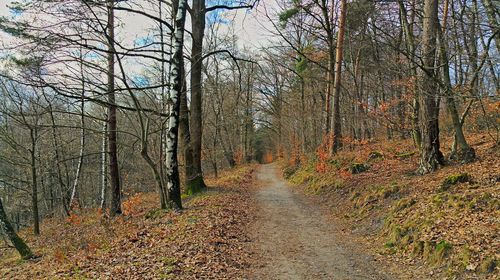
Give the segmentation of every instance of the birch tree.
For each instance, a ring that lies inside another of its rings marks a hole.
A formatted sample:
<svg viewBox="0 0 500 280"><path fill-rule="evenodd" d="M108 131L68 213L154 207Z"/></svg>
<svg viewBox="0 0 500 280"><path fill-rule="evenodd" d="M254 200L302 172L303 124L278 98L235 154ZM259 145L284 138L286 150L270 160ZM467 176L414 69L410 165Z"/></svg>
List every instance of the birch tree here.
<svg viewBox="0 0 500 280"><path fill-rule="evenodd" d="M178 155L177 153L178 143L179 115L181 90L183 90L184 62L183 64L184 32L186 17L187 0L179 0L175 20L173 53L172 58L171 79L172 83L169 94L168 126L165 158L166 162L166 180L168 195L168 204L169 208L178 209L182 209L179 172Z"/></svg>

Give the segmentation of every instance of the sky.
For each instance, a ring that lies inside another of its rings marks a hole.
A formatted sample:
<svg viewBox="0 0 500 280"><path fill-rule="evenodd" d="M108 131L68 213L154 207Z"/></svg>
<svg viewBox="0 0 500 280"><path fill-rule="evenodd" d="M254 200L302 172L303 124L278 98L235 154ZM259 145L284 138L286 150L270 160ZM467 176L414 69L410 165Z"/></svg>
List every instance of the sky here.
<svg viewBox="0 0 500 280"><path fill-rule="evenodd" d="M252 11L244 10L236 10L225 12L224 17L233 22L235 31L239 38L238 42L241 47L246 47L251 49L255 49L267 44L271 38L268 29L272 29L272 25L268 20L264 14L265 9L273 9L276 5L276 0L260 0L258 5ZM147 35L147 31L153 24L153 22L140 15L128 13L117 14L124 26L120 35L125 38L131 38L134 40L143 36ZM15 1L9 0L0 0L0 16L13 16L13 14L7 7L8 4ZM187 27L189 30L190 21L188 16Z"/></svg>
<svg viewBox="0 0 500 280"><path fill-rule="evenodd" d="M229 13L228 17L234 16L233 21L235 30L239 37L239 42L241 45L251 49L255 49L268 44L271 39L272 41L272 35L267 30L273 29L273 25L270 23L265 15L265 9L273 9L276 5L275 0L261 0L259 4L252 10L248 12L242 10L236 11L233 13Z"/></svg>
<svg viewBox="0 0 500 280"><path fill-rule="evenodd" d="M238 38L237 44L240 50L246 49L257 52L259 48L268 45L276 39L268 30L273 30L273 25L268 19L265 14L265 10L272 11L277 7L276 0L260 0L257 6L253 10L241 9L228 11L224 11L221 15L224 20L219 29L219 34L229 33L232 27ZM122 11L115 11L116 23L119 27L115 30L118 41L126 46L131 47L152 39L148 36L152 34L151 28L158 26L154 21L141 15ZM137 79L145 76L147 62L141 62L133 58L124 61L124 65L126 69L128 76L136 82L147 81L143 79ZM12 17L16 15L6 7L8 4L15 1L9 0L0 0L0 16ZM15 45L15 43L11 42L12 38L7 37L4 33L0 32L0 56L2 55L1 48ZM50 72L56 73L67 72L68 65L64 64L55 64L50 66ZM189 15L186 22L186 29L191 30L191 23ZM144 9L149 9L151 13L156 13L150 5L143 5ZM188 37L186 39L186 49L190 49L190 41ZM142 3L136 0L131 3ZM0 64L0 69L4 67ZM190 71L188 67L186 71ZM213 0L206 0L209 2Z"/></svg>

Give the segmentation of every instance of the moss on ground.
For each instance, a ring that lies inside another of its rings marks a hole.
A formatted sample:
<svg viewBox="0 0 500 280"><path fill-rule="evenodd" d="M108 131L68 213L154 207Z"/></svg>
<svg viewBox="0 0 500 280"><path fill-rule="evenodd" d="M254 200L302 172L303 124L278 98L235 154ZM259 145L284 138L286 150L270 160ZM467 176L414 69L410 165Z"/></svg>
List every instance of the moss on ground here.
<svg viewBox="0 0 500 280"><path fill-rule="evenodd" d="M495 269L497 265L497 260L493 257L486 257L481 262L478 268L478 272L481 273L485 274L488 273L492 273Z"/></svg>
<svg viewBox="0 0 500 280"><path fill-rule="evenodd" d="M352 174L358 174L366 171L370 168L368 166L362 163L352 163L349 169Z"/></svg>
<svg viewBox="0 0 500 280"><path fill-rule="evenodd" d="M413 151L410 151L412 152L405 152L396 154L396 157L400 159L406 159L412 157L417 152Z"/></svg>
<svg viewBox="0 0 500 280"><path fill-rule="evenodd" d="M442 264L449 255L453 247L452 244L451 244L444 240L443 240L436 244L434 252L432 252L428 258L429 263L434 265L438 265Z"/></svg>
<svg viewBox="0 0 500 280"><path fill-rule="evenodd" d="M449 176L444 179L442 183L438 189L438 192L443 192L449 190L451 186L455 185L459 183L469 182L471 180L471 176L467 173L462 173L458 174L454 174Z"/></svg>

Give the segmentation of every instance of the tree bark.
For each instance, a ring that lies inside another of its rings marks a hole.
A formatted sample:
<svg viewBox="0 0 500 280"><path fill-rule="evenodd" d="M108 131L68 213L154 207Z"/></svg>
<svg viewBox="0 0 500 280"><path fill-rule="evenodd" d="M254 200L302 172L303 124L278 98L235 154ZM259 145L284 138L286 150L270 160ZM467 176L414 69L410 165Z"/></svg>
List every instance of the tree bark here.
<svg viewBox="0 0 500 280"><path fill-rule="evenodd" d="M421 132L419 126L419 115L420 109L418 83L417 79L418 77L416 69L417 69L413 62L411 63L410 70L411 75L413 79L413 86L414 96L412 104L413 109L412 114L412 123L413 127L412 129L413 137L415 145L419 148L422 141L422 137ZM411 24L409 23L407 11L402 0L398 0L399 7L401 20L403 31L405 35L406 46L409 54L410 59L416 59L415 54L415 40L411 26Z"/></svg>
<svg viewBox="0 0 500 280"><path fill-rule="evenodd" d="M438 39L439 43L439 56L440 66L442 69L442 73L444 88L446 95L447 107L453 124L454 132L454 140L451 153L449 158L463 162L470 162L474 160L475 156L475 151L467 142L463 130L463 123L461 122L455 102L449 70L449 63L444 34L446 27L446 22L447 14L445 14L445 19L443 22L443 31L441 28L437 28ZM447 11L447 0L445 6L445 11Z"/></svg>
<svg viewBox="0 0 500 280"><path fill-rule="evenodd" d="M500 54L500 26L497 20L497 16L499 13L499 8L498 3L497 1L495 5L495 1L489 0L483 0L483 4L486 9L486 13L488 18L488 20L492 33L496 33L495 38L494 38L498 54L499 52Z"/></svg>
<svg viewBox="0 0 500 280"><path fill-rule="evenodd" d="M172 69L170 74L172 83L170 90L168 125L167 139L166 146L167 150L165 155L166 159L166 173L167 177L166 181L167 189L168 207L175 209L182 209L179 172L178 167L178 157L177 153L178 143L179 117L181 91L183 90L183 78L184 68L183 59L184 37L184 29L186 14L187 0L179 0L178 5L175 22L174 39L174 44L172 60Z"/></svg>
<svg viewBox="0 0 500 280"><path fill-rule="evenodd" d="M323 17L324 22L324 26L326 33L328 48L328 61L327 82L325 104L326 117L325 118L325 135L329 136L332 126L332 112L331 114L332 100L335 77L335 53L334 34L334 30L332 24L332 18L331 14L333 13L334 7L331 7L331 13L329 12L328 8L327 1L323 0L321 4L321 9Z"/></svg>
<svg viewBox="0 0 500 280"><path fill-rule="evenodd" d="M80 139L80 145L79 158L75 176L72 188L69 204L70 209L72 209L74 205L74 200L77 193L77 189L80 177L83 161L85 145L85 93L84 88L85 84L82 81L82 93L80 111L81 115L81 119L80 126L81 124ZM82 71L82 80L84 79L83 74L83 68Z"/></svg>
<svg viewBox="0 0 500 280"><path fill-rule="evenodd" d="M191 63L191 119L190 121L191 143L193 162L193 173L191 178L187 178L186 188L189 192L194 193L206 188L203 177L201 157L202 137L202 70L203 64L202 60L203 42L205 26L205 0L193 0L191 10L192 34Z"/></svg>
<svg viewBox="0 0 500 280"><path fill-rule="evenodd" d="M34 256L30 249L24 241L24 240L19 237L12 226L8 219L4 208L2 203L2 199L0 197L0 228L5 232L7 236L21 256L22 259L30 259L34 257Z"/></svg>
<svg viewBox="0 0 500 280"><path fill-rule="evenodd" d="M347 7L346 4L346 0L341 0L340 14L339 23L339 27L337 39L337 44L335 61L335 78L333 100L333 117L332 121L333 131L333 138L331 152L336 153L341 146L341 128L340 105L341 81L341 75L343 59L343 50L345 27Z"/></svg>
<svg viewBox="0 0 500 280"><path fill-rule="evenodd" d="M114 57L115 53L114 42L114 0L109 0L108 5L108 21L107 25L108 39L108 71L107 75L108 81L108 103L110 104L108 108L108 131L109 161L111 188L111 194L110 215L118 215L122 213L121 206L121 194L120 177L118 164L117 147L117 110L114 90L115 88L115 78L114 67L115 61Z"/></svg>
<svg viewBox="0 0 500 280"><path fill-rule="evenodd" d="M422 91L419 95L421 107L420 124L420 128L422 135L422 141L420 149L421 155L418 173L423 174L435 171L439 166L443 164L443 156L440 150L439 134L438 111L437 93L438 89L435 78L436 41L438 10L438 0L425 0L424 5L423 36L422 34L422 55L423 67L421 75L421 79L420 90Z"/></svg>
<svg viewBox="0 0 500 280"><path fill-rule="evenodd" d="M197 190L192 188L196 186L190 183L195 179L197 174L194 169L193 149L191 139L189 117L189 110L187 102L187 92L186 87L185 73L182 74L183 80L183 89L180 95L179 127L179 139L181 146L183 149L184 160L185 190L185 194L194 194Z"/></svg>
<svg viewBox="0 0 500 280"><path fill-rule="evenodd" d="M104 122L103 127L101 150L101 179L100 202L100 207L103 211L106 207L106 191L108 187L108 179L107 175L108 171L108 155L107 146L108 148L107 122Z"/></svg>
<svg viewBox="0 0 500 280"><path fill-rule="evenodd" d="M36 127L30 127L30 133L31 147L30 151L31 167L31 175L32 183L31 181L32 191L31 195L32 199L32 211L34 227L34 235L38 236L40 233L40 220L38 204L38 186L37 171L36 162L37 140L38 136Z"/></svg>

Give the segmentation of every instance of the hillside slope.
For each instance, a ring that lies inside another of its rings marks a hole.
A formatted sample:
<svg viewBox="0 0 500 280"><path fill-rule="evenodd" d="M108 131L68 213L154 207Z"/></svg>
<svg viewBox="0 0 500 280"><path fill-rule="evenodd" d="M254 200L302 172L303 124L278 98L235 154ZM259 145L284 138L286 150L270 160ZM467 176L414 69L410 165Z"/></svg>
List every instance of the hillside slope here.
<svg viewBox="0 0 500 280"><path fill-rule="evenodd" d="M250 256L246 247L249 240L246 229L253 217L253 203L250 195L254 166L244 166L224 173L219 179L211 179L207 181L212 187L208 191L189 198L183 211L179 212L164 212L155 208L158 199L156 194L148 193L139 193L128 198L123 205L125 212L123 216L112 220L105 219L94 209L75 214L65 221L55 220L46 220L43 224L41 236L36 238L30 234L29 228L19 233L25 238L39 258L32 261L20 261L16 252L12 248L0 249L0 279L192 279L196 278L243 279L245 268L250 266Z"/></svg>
<svg viewBox="0 0 500 280"><path fill-rule="evenodd" d="M343 151L333 158L321 160L317 157L303 158L301 165L295 165L282 161L284 175L292 185L322 205L344 225L345 229L357 234L362 242L386 258L401 264L413 266L409 270L425 271L429 278L434 278L438 275L452 279L498 279L500 272L498 266L500 246L500 150L484 137L479 137L472 142L479 159L473 163L462 165L455 164L447 166L432 174L421 176L415 175L418 159L410 141L399 141L366 143L355 146L351 151Z"/></svg>

